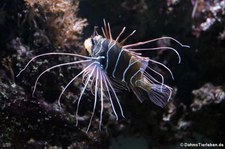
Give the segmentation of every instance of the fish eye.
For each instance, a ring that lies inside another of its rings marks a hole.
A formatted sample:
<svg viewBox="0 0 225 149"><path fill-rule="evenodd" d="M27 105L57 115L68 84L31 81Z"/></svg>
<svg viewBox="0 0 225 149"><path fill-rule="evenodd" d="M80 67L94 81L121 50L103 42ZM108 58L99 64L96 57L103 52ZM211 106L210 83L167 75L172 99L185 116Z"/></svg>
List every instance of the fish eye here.
<svg viewBox="0 0 225 149"><path fill-rule="evenodd" d="M94 42L92 38L89 38L84 41L84 46L86 50L87 50L90 55L92 54L92 48L94 44Z"/></svg>

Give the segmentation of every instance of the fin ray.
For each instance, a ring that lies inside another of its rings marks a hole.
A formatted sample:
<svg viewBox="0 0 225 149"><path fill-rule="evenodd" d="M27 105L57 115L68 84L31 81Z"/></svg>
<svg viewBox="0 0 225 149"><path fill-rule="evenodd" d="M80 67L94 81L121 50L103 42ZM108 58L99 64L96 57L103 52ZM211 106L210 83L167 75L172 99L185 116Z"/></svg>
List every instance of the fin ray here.
<svg viewBox="0 0 225 149"><path fill-rule="evenodd" d="M165 85L153 84L150 91L147 92L148 94L149 99L155 104L161 107L165 107L169 100L171 96L172 90L171 88Z"/></svg>

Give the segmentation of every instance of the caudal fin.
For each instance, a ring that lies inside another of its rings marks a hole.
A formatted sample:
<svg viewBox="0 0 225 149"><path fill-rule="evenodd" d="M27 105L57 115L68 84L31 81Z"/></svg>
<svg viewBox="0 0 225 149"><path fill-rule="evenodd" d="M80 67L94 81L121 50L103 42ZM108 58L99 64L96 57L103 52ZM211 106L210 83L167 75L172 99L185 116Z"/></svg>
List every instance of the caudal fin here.
<svg viewBox="0 0 225 149"><path fill-rule="evenodd" d="M155 104L161 107L164 107L168 102L171 96L172 92L172 88L169 88L171 87L165 85L153 84L151 88L152 89L147 92L147 93L150 100Z"/></svg>

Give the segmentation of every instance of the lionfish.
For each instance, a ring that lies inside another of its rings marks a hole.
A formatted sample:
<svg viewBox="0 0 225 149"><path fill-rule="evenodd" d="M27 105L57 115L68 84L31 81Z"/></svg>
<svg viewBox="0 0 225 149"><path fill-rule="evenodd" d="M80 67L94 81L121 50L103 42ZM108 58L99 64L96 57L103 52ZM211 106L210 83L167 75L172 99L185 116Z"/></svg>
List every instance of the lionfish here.
<svg viewBox="0 0 225 149"><path fill-rule="evenodd" d="M100 99L100 112L99 129L101 129L103 110L104 104L104 100L109 100L111 107L117 121L118 119L118 114L115 105L116 103L121 115L119 116L125 117L117 94L117 90L128 90L134 93L140 102L146 99L150 99L155 104L160 107L164 107L171 97L172 92L172 88L164 84L164 78L162 74L149 66L150 62L154 63L163 67L170 73L173 79L173 74L169 68L163 64L148 57L143 57L140 51L148 50L146 51L166 49L174 51L177 54L180 64L181 58L177 50L171 47L164 46L152 48L134 48L136 47L161 40L166 39L174 41L184 48L189 46L184 45L172 37L162 37L127 45L123 45L126 40L136 32L136 29L122 40L120 39L126 28L125 26L114 40L111 33L111 28L109 23L107 23L103 20L104 24L101 28L103 35L99 35L97 31L95 30L92 36L84 41L84 46L89 54L89 56L71 53L60 53L54 52L41 54L32 58L18 74L17 77L27 68L30 63L36 59L44 56L55 55L70 56L79 58L82 60L58 64L51 67L43 71L36 79L32 95L34 95L40 77L47 72L58 67L79 64L84 64L83 70L70 80L61 92L58 98L58 104L61 109L61 97L72 82L80 76L82 75L82 79L84 86L77 101L76 110L76 125L78 125L79 106L83 95L86 89L90 89L94 97L93 109L87 129L89 131L96 108L97 100ZM158 75L161 79L160 81L153 77L148 71L151 71Z"/></svg>

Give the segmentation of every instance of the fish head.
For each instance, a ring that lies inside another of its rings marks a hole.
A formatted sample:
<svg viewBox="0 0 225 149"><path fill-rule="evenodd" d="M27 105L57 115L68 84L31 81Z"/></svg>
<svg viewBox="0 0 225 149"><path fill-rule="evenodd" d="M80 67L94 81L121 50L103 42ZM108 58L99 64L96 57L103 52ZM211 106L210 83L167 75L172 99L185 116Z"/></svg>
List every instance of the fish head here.
<svg viewBox="0 0 225 149"><path fill-rule="evenodd" d="M95 51L93 51L97 49L95 48L99 42L99 40L100 42L102 38L103 40L103 37L99 35L93 37L91 37L85 40L84 42L84 46L87 51L90 55L92 55L96 52Z"/></svg>

